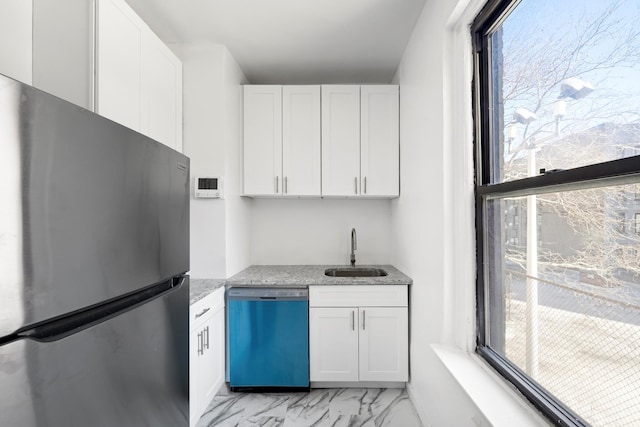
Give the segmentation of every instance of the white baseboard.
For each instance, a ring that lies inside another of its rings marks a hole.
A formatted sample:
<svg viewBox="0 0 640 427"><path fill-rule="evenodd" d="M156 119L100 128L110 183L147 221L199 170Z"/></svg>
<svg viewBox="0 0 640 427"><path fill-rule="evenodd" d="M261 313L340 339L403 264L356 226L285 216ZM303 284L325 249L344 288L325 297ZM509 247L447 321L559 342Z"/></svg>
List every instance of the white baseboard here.
<svg viewBox="0 0 640 427"><path fill-rule="evenodd" d="M373 382L369 381L363 382L327 382L323 381L321 382L311 382L310 385L311 388L405 388L406 384L405 382Z"/></svg>
<svg viewBox="0 0 640 427"><path fill-rule="evenodd" d="M406 387L409 398L417 412L418 415L424 427L431 427L431 424L427 422L427 414L424 407L421 405L420 401L416 398L414 389L411 383L407 383Z"/></svg>

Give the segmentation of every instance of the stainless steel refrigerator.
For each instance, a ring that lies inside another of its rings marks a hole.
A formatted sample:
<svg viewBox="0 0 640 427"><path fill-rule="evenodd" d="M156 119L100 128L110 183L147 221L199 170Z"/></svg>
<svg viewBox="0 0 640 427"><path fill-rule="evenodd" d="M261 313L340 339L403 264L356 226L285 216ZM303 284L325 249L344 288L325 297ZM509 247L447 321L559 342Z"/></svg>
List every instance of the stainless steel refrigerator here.
<svg viewBox="0 0 640 427"><path fill-rule="evenodd" d="M144 136L86 110L0 75L0 282L0 425L13 427L136 426L188 426L188 356L189 252L189 158Z"/></svg>

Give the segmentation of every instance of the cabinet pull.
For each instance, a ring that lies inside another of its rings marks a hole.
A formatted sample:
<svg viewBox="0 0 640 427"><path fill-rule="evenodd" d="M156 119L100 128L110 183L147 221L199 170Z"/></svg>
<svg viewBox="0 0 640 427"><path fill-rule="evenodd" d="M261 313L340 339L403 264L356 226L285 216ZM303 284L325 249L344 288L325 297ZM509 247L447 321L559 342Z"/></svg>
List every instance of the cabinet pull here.
<svg viewBox="0 0 640 427"><path fill-rule="evenodd" d="M288 177L285 176L284 179L284 193L287 194L288 192Z"/></svg>
<svg viewBox="0 0 640 427"><path fill-rule="evenodd" d="M198 333L198 348L197 352L200 356L201 355L204 353L204 345L202 337L202 332Z"/></svg>
<svg viewBox="0 0 640 427"><path fill-rule="evenodd" d="M364 180L364 192L362 193L367 194L367 178L365 175Z"/></svg>
<svg viewBox="0 0 640 427"><path fill-rule="evenodd" d="M355 193L353 193L357 195L358 193L357 183L358 179L357 177L356 177L354 178L355 182L354 180L355 183L355 188L354 186Z"/></svg>
<svg viewBox="0 0 640 427"><path fill-rule="evenodd" d="M365 321L366 317L365 316L366 310L363 310L362 322L363 330L365 330Z"/></svg>
<svg viewBox="0 0 640 427"><path fill-rule="evenodd" d="M202 309L204 310L198 314L195 315L195 319L197 319L204 315L206 313L211 309L209 308L204 308L206 309Z"/></svg>
<svg viewBox="0 0 640 427"><path fill-rule="evenodd" d="M206 349L209 349L209 326L207 326L204 331L205 333L206 331L206 337L205 344L203 344L203 351L205 346L206 346Z"/></svg>
<svg viewBox="0 0 640 427"><path fill-rule="evenodd" d="M354 311L352 311L351 314L351 325L352 331L355 330L355 318Z"/></svg>
<svg viewBox="0 0 640 427"><path fill-rule="evenodd" d="M279 178L277 175L275 178L275 192L276 194L279 193Z"/></svg>

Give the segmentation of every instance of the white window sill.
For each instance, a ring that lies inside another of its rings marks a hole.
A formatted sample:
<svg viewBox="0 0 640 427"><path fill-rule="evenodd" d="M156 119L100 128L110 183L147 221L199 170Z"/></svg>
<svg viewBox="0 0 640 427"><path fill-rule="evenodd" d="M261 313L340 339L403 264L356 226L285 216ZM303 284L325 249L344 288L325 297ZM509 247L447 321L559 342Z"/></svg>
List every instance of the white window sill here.
<svg viewBox="0 0 640 427"><path fill-rule="evenodd" d="M535 427L551 425L535 408L529 405L525 398L512 388L478 356L466 353L453 348L437 345L432 345L432 349L445 367L473 402L491 426L499 427L504 426Z"/></svg>

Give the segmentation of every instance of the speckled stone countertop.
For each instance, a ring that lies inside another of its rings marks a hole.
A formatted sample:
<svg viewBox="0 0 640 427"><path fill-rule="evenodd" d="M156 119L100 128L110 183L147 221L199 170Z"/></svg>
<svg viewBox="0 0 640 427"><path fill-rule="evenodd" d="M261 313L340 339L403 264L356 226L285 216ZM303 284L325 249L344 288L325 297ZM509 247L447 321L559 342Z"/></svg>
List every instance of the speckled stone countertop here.
<svg viewBox="0 0 640 427"><path fill-rule="evenodd" d="M225 279L190 279L190 305L191 305L218 289L225 286Z"/></svg>
<svg viewBox="0 0 640 427"><path fill-rule="evenodd" d="M413 280L391 265L357 265L356 267L383 268L389 275L381 277L333 277L325 276L324 272L326 268L349 267L344 265L253 265L226 280L227 287L254 287L259 286L298 287L306 287L310 285L410 285Z"/></svg>

